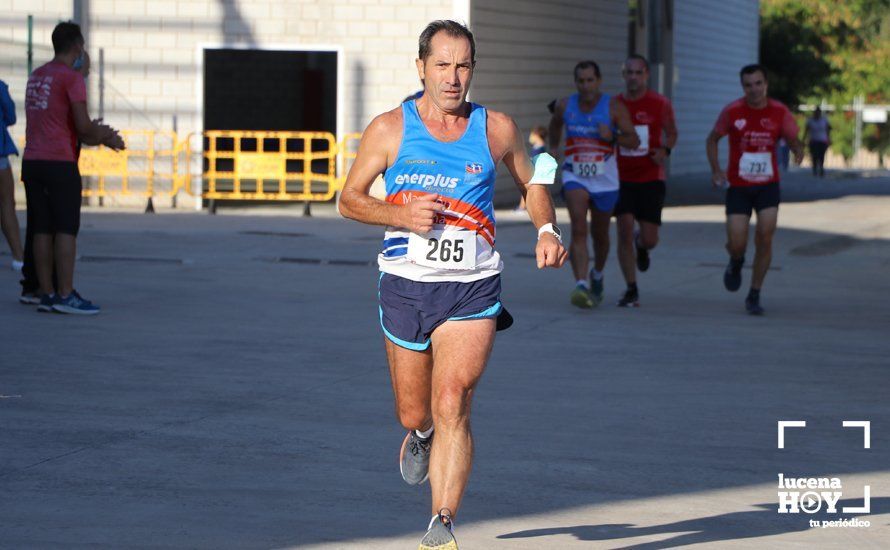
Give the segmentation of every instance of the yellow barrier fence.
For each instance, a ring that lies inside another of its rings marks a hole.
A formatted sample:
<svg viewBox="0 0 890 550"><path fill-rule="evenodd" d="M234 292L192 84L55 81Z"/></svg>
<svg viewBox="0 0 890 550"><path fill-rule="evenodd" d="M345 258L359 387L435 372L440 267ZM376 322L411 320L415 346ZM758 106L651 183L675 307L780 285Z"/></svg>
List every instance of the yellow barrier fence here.
<svg viewBox="0 0 890 550"><path fill-rule="evenodd" d="M91 186L92 182L87 181L82 194L87 197L140 197L145 199L164 196L173 197L180 191L181 182L179 144L178 135L171 131L143 130L125 130L120 133L128 147L122 151L114 151L105 147L82 147L78 166L82 176L95 178L96 186Z"/></svg>
<svg viewBox="0 0 890 550"><path fill-rule="evenodd" d="M204 131L203 199L244 200L327 201L333 199L338 188L337 159L338 144L333 134L321 132Z"/></svg>
<svg viewBox="0 0 890 550"><path fill-rule="evenodd" d="M127 147L124 151L114 151L105 147L82 147L78 168L85 178L84 197L113 198L175 198L181 192L207 200L326 201L333 199L342 187L349 168L355 158L361 133L349 133L339 143L333 134L325 132L234 131L217 130L188 134L182 140L175 132L154 130L125 130L121 132Z"/></svg>

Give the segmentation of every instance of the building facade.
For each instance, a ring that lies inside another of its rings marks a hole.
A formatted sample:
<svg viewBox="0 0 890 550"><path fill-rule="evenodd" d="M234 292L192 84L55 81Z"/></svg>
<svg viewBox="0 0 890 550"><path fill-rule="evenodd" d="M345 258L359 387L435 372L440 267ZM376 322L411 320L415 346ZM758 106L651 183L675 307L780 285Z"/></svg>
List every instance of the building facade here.
<svg viewBox="0 0 890 550"><path fill-rule="evenodd" d="M21 111L27 68L28 14L33 16L34 67L52 58L50 34L57 21L71 19L82 22L93 65L89 84L91 113L120 128L172 130L181 134L211 129L269 129L324 130L340 135L361 131L376 114L392 108L420 87L414 65L419 32L432 19L449 18L468 22L476 35L478 63L470 98L513 116L524 132L550 120L546 106L552 99L573 93L572 69L577 60L592 59L601 65L606 93L621 91L620 65L631 49L653 58L653 86L674 99L681 137L671 162L672 176L706 171L703 142L721 106L739 95L737 70L757 57L758 1L733 0L717 3L704 0L642 0L634 2L635 16L625 0L317 0L2 0L0 71ZM16 137L24 135L23 115L12 130ZM504 177L498 185L511 185Z"/></svg>

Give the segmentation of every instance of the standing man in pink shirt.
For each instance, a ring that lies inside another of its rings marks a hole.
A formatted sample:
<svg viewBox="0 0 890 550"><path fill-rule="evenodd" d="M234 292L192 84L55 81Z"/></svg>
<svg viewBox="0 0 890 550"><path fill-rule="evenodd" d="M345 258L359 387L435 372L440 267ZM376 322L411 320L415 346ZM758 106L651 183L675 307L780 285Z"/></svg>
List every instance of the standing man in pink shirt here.
<svg viewBox="0 0 890 550"><path fill-rule="evenodd" d="M99 307L82 298L72 287L76 253L76 237L79 231L82 183L77 164L77 140L89 145L105 145L116 150L124 149L123 140L114 128L89 119L86 103L86 88L83 76L76 69L85 59L84 40L79 26L69 21L57 24L52 34L52 41L55 54L53 60L33 71L27 83L25 104L26 120L26 143L22 165L22 180L25 184L29 224L33 224L35 264L41 295L38 311L93 315L99 313ZM53 268L58 275L58 288L53 288Z"/></svg>

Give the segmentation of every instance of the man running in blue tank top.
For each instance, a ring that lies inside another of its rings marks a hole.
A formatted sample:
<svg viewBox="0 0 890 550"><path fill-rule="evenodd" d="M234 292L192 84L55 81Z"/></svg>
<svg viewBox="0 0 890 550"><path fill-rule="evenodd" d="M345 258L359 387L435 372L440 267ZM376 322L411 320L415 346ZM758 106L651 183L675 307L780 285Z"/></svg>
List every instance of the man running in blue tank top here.
<svg viewBox="0 0 890 550"><path fill-rule="evenodd" d="M471 31L455 21L434 21L420 34L417 69L425 90L422 96L376 117L364 132L356 158L350 170L339 203L340 214L360 222L386 226L379 262L379 310L399 421L408 431L400 451L401 476L411 485L430 480L433 516L420 545L420 549L456 550L452 527L470 474L473 450L469 419L472 396L491 352L496 332L513 323L500 301L500 275L503 265L495 246L495 223L492 203L497 163L503 161L525 197L529 215L538 229L536 251L537 267L560 267L566 258L547 185L554 182L556 163L548 154L539 155L533 163L528 157L522 135L511 117L465 101L475 66L475 45ZM383 173L387 196L384 202L368 196L372 182Z"/></svg>
<svg viewBox="0 0 890 550"><path fill-rule="evenodd" d="M564 127L566 132L564 163L562 168L563 194L571 220L570 258L576 285L570 297L571 304L583 308L592 308L602 302L604 290L603 273L610 246L609 233L611 216L618 199L620 186L615 143L634 150L639 144L639 139L626 106L618 100L600 92L601 72L595 61L581 61L574 67L574 79L578 93L557 101L549 128L550 153L556 157ZM591 214L590 227L594 248L594 265L588 274L589 260L587 218L588 209Z"/></svg>

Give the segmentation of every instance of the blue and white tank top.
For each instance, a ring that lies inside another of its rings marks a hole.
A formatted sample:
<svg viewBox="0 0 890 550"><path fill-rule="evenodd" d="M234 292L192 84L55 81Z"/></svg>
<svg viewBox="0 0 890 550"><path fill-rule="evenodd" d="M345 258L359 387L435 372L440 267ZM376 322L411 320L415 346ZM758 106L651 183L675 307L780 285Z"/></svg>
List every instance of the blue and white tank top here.
<svg viewBox="0 0 890 550"><path fill-rule="evenodd" d="M566 133L565 160L562 174L564 182L571 181L581 183L591 192L602 192L618 190L620 185L615 147L612 142L601 139L598 126L602 123L608 125L614 135L616 128L611 120L609 105L611 96L603 94L592 112L584 112L580 109L578 93L569 97L563 117Z"/></svg>
<svg viewBox="0 0 890 550"><path fill-rule="evenodd" d="M469 282L493 276L503 271L503 263L495 248L495 223L493 200L496 169L488 144L486 108L471 102L469 120L464 135L455 142L443 142L432 136L419 116L415 101L402 103L403 131L401 144L396 160L384 173L386 202L403 205L420 196L432 193L440 196L438 200L446 208L434 219L433 230L425 235L418 235L405 228L387 227L378 263L382 272L421 282L449 281Z"/></svg>

